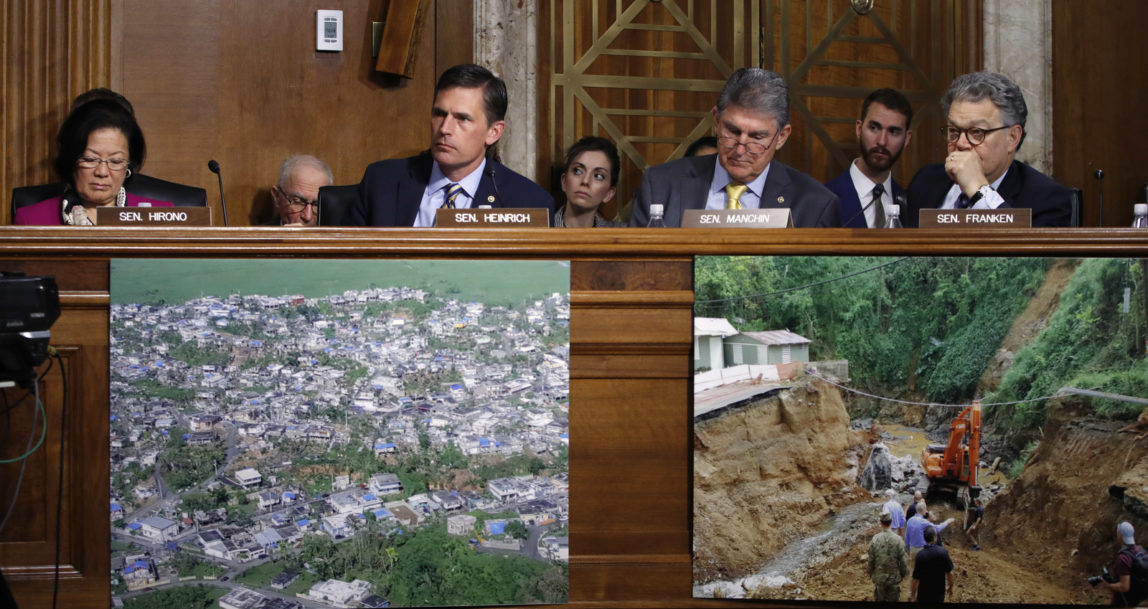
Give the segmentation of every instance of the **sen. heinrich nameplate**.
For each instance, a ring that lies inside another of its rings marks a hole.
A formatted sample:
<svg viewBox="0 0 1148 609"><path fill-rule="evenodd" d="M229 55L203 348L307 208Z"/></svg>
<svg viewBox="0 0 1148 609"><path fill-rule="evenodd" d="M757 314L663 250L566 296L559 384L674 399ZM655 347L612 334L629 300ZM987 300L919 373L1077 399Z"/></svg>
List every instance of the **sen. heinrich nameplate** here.
<svg viewBox="0 0 1148 609"><path fill-rule="evenodd" d="M685 228L788 228L790 221L790 210L786 208L765 208L763 209L716 210L684 210L681 226Z"/></svg>
<svg viewBox="0 0 1148 609"><path fill-rule="evenodd" d="M1032 210L1028 208L1000 208L997 209L921 209L919 213L919 228L1031 228L1031 222Z"/></svg>
<svg viewBox="0 0 1148 609"><path fill-rule="evenodd" d="M549 211L543 208L497 208L455 209L439 208L436 213L436 227L455 228L490 227L549 227Z"/></svg>
<svg viewBox="0 0 1148 609"><path fill-rule="evenodd" d="M96 209L97 217L97 225L104 226L211 226L211 210L207 207L101 207Z"/></svg>

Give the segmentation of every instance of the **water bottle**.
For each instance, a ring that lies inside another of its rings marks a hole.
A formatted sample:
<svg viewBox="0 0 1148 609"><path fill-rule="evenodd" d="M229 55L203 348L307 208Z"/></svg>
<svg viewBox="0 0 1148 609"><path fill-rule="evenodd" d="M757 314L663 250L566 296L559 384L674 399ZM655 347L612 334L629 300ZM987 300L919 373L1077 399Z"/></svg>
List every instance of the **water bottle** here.
<svg viewBox="0 0 1148 609"><path fill-rule="evenodd" d="M647 224L647 228L665 228L666 226L664 219L664 204L651 204L649 210L649 219Z"/></svg>
<svg viewBox="0 0 1148 609"><path fill-rule="evenodd" d="M903 228L903 225L900 220L900 205L896 204L892 204L886 211L886 220L884 228Z"/></svg>
<svg viewBox="0 0 1148 609"><path fill-rule="evenodd" d="M1143 229L1148 228L1148 203L1136 203L1134 206L1134 218L1131 226L1134 228L1139 228Z"/></svg>

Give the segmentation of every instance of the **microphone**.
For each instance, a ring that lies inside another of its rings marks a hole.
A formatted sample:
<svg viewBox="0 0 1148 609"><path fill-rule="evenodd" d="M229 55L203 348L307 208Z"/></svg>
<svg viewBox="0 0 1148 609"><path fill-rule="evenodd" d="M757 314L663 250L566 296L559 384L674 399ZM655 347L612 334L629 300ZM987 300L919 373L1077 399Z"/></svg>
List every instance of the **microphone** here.
<svg viewBox="0 0 1148 609"><path fill-rule="evenodd" d="M1101 168L1095 171L1094 176L1097 182L1099 191L1098 200L1098 226L1103 227L1103 190L1102 181L1105 174Z"/></svg>
<svg viewBox="0 0 1148 609"><path fill-rule="evenodd" d="M855 219L859 216L865 213L865 211L871 207L876 199L871 197L869 203L863 206L859 211L855 213L849 218L844 222L843 222L841 226L844 227L848 225Z"/></svg>
<svg viewBox="0 0 1148 609"><path fill-rule="evenodd" d="M490 179L494 190L495 201L499 202L501 208L501 196L495 178L495 169L492 165L488 163L486 172Z"/></svg>
<svg viewBox="0 0 1148 609"><path fill-rule="evenodd" d="M227 210L225 203L222 176L220 170L220 165L216 160L212 159L208 163L209 170L217 175L221 200L221 206L223 214L223 218L225 227L229 226Z"/></svg>

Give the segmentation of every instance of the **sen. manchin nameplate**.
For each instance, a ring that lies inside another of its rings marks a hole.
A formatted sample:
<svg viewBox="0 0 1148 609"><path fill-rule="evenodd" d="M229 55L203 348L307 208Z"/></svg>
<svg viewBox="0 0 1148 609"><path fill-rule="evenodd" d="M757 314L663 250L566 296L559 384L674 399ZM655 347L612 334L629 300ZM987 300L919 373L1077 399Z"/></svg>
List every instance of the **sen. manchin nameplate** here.
<svg viewBox="0 0 1148 609"><path fill-rule="evenodd" d="M790 210L786 208L766 208L764 209L715 210L684 210L681 226L685 228L787 228L790 224Z"/></svg>
<svg viewBox="0 0 1148 609"><path fill-rule="evenodd" d="M919 214L919 220L918 224L920 228L1031 228L1031 220L1032 210L1028 208L1001 208L997 209L920 209Z"/></svg>
<svg viewBox="0 0 1148 609"><path fill-rule="evenodd" d="M436 227L450 228L513 227L549 227L549 211L543 208L497 208L455 209L439 208L436 212Z"/></svg>
<svg viewBox="0 0 1148 609"><path fill-rule="evenodd" d="M96 209L97 219L97 225L103 226L211 226L211 210L207 207L192 207L100 207Z"/></svg>

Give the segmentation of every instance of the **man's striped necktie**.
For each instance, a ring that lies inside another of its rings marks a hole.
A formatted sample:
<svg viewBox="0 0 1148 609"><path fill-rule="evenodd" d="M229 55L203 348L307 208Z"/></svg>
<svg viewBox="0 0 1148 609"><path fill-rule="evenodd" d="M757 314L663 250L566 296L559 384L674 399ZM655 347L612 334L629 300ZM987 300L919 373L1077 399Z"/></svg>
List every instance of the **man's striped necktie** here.
<svg viewBox="0 0 1148 609"><path fill-rule="evenodd" d="M462 186L458 183L451 183L448 187L446 192L445 201L443 205L444 208L452 209L456 209L456 200L462 191Z"/></svg>

